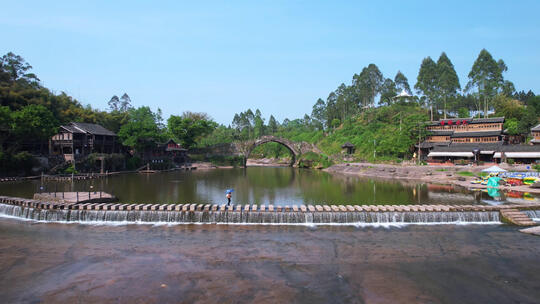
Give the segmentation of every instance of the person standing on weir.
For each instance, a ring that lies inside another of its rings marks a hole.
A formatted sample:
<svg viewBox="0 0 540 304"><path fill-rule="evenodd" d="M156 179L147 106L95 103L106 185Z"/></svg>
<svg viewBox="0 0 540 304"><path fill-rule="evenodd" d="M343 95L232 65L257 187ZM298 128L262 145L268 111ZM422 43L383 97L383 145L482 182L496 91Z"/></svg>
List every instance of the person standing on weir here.
<svg viewBox="0 0 540 304"><path fill-rule="evenodd" d="M230 206L231 201L232 193L234 190L232 189L228 189L226 192L226 197L228 201L227 206Z"/></svg>

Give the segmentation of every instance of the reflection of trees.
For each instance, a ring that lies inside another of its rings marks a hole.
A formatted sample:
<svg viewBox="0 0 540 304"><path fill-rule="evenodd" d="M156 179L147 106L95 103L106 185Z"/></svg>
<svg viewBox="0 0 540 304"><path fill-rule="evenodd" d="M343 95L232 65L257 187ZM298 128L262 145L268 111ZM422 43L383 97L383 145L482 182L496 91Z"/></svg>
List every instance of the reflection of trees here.
<svg viewBox="0 0 540 304"><path fill-rule="evenodd" d="M311 171L310 174L315 175L311 178L298 178L299 186L303 191L304 200L309 203L348 204L372 204L372 202L393 204L413 202L412 189L398 182L390 181L380 181L345 175L331 175L325 172L315 171Z"/></svg>

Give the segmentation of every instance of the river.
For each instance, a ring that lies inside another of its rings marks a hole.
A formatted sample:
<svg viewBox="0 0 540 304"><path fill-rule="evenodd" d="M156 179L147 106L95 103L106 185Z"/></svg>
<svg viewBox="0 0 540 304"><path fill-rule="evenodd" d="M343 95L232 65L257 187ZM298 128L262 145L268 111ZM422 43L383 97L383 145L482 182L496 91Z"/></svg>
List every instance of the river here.
<svg viewBox="0 0 540 304"><path fill-rule="evenodd" d="M493 189L489 193L480 191L474 192L459 187L389 180L377 180L350 176L330 174L322 171L284 167L250 167L246 168L165 172L153 174L123 174L100 179L69 182L42 182L38 180L0 183L0 195L16 196L30 198L42 186L44 191L56 192L61 191L104 191L115 195L121 203L225 203L225 189L234 188L233 204L272 204L276 205L309 204L365 204L369 205L392 204L498 204L508 202L540 201L538 197L520 193L503 193Z"/></svg>
<svg viewBox="0 0 540 304"><path fill-rule="evenodd" d="M515 227L503 225L462 225L408 226L398 228L333 226L317 227L283 226L173 225L124 225L120 226L40 223L0 217L0 297L3 303L303 303L536 303L540 298L540 284L538 278L540 271L540 238L519 233Z"/></svg>

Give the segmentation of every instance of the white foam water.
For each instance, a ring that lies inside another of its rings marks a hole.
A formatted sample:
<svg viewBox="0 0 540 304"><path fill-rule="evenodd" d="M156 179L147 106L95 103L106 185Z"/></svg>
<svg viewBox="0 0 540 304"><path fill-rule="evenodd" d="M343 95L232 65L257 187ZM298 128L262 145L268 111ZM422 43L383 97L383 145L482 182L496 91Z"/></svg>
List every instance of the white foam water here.
<svg viewBox="0 0 540 304"><path fill-rule="evenodd" d="M0 204L0 214L4 217L22 219L42 223L73 223L95 225L128 225L132 224L159 225L206 224L249 225L278 225L301 226L342 226L371 227L400 227L408 225L437 225L500 224L499 213L495 211L489 212L356 212L251 212L203 211L190 212L168 211L117 211L95 210L48 210L10 205Z"/></svg>

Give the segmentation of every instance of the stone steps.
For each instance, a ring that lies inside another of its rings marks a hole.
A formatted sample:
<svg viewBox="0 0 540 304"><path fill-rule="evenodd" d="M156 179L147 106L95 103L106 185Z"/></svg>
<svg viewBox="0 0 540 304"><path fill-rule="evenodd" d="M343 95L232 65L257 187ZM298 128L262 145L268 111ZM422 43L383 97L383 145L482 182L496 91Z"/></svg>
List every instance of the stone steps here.
<svg viewBox="0 0 540 304"><path fill-rule="evenodd" d="M526 213L522 212L516 208L509 208L500 211L501 217L504 222L507 222L515 225L522 226L533 226L537 225Z"/></svg>

